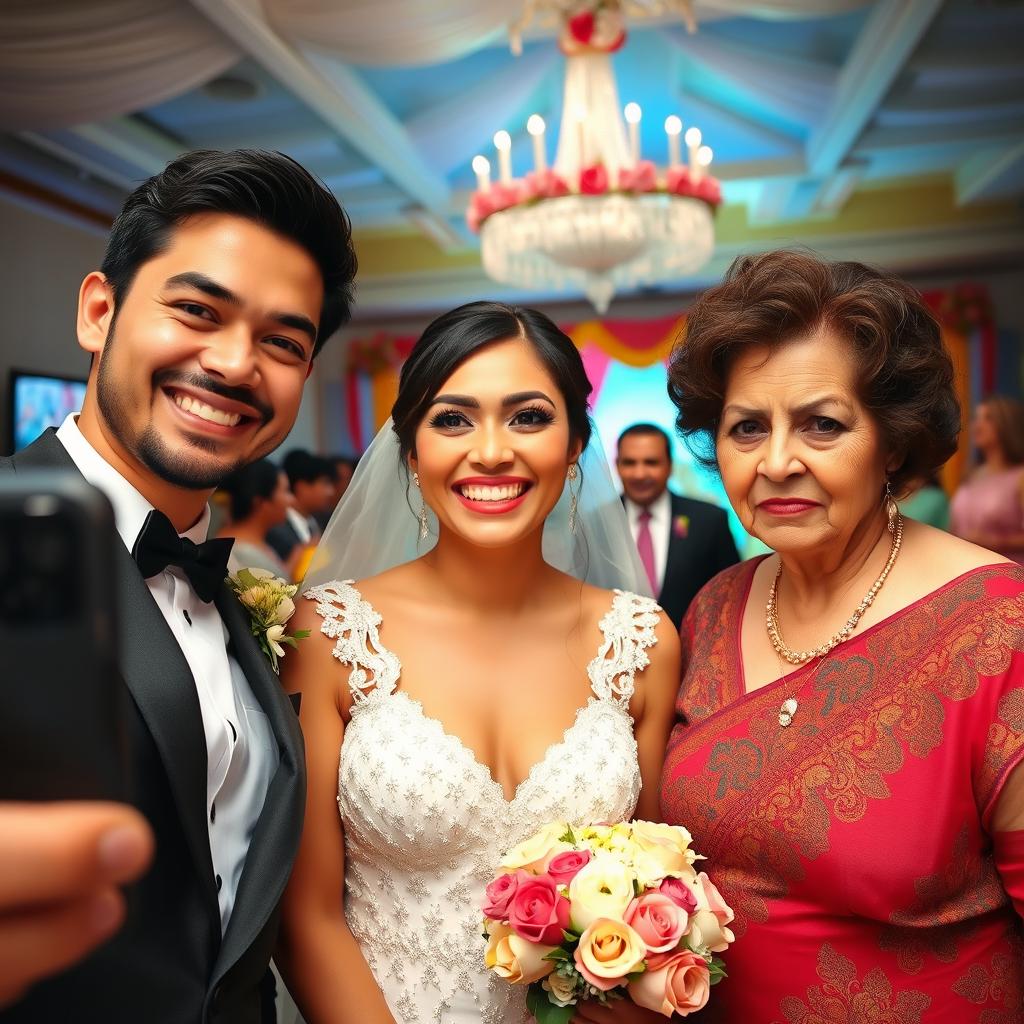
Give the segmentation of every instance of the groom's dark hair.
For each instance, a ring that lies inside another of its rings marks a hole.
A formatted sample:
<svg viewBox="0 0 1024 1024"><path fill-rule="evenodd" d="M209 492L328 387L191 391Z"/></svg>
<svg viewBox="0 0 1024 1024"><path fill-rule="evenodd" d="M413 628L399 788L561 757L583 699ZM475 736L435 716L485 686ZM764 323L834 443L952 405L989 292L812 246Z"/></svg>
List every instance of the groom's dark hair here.
<svg viewBox="0 0 1024 1024"><path fill-rule="evenodd" d="M324 296L314 353L314 357L332 333L349 320L357 262L351 236L351 222L333 194L297 162L278 152L242 149L233 151L196 150L174 159L164 170L142 183L127 199L112 227L101 269L111 286L116 308L124 301L140 266L167 249L174 229L190 217L206 213L230 214L251 220L300 245L315 261L323 278Z"/></svg>

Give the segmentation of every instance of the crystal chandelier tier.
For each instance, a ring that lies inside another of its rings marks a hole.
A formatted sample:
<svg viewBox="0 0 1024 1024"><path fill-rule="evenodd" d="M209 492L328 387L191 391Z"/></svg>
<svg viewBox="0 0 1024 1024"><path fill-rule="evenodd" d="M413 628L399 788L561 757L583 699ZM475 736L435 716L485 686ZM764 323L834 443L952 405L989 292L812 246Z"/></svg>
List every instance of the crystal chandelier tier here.
<svg viewBox="0 0 1024 1024"><path fill-rule="evenodd" d="M639 140L641 109L632 102L621 112L611 56L626 40L622 6L612 0L583 0L561 9L560 47L567 58L561 126L554 166L547 167L544 121L534 114L526 125L533 142L534 170L517 180L511 176L511 137L503 130L494 135L498 161L498 180L491 182L490 163L482 154L472 161L478 184L466 214L470 226L480 234L483 267L489 276L500 282L528 289L550 291L583 290L600 314L606 311L616 291L676 279L697 270L710 259L714 246L713 214L721 200L720 184L707 172L712 155L695 126L682 135L682 121L674 114L665 121L669 159L665 168L641 158ZM687 146L687 161L682 158L682 142Z"/></svg>

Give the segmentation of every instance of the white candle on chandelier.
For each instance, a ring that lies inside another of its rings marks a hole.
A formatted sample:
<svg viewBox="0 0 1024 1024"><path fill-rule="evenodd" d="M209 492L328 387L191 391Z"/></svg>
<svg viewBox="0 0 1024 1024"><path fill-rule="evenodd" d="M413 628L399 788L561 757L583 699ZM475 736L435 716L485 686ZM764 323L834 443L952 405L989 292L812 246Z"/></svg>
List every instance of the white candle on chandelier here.
<svg viewBox="0 0 1024 1024"><path fill-rule="evenodd" d="M624 109L624 115L628 125L629 135L630 154L634 165L638 164L640 157L639 126L643 115L639 104L630 101Z"/></svg>
<svg viewBox="0 0 1024 1024"><path fill-rule="evenodd" d="M713 152L711 148L707 146L701 146L698 151L697 158L697 163L698 167L702 173L710 166L713 158Z"/></svg>
<svg viewBox="0 0 1024 1024"><path fill-rule="evenodd" d="M699 128L695 127L691 127L685 134L685 140L688 150L688 162L690 174L692 179L697 179L700 175L700 171L697 158L699 149L702 141L702 134Z"/></svg>
<svg viewBox="0 0 1024 1024"><path fill-rule="evenodd" d="M533 141L535 171L541 174L546 168L545 137L545 121L539 114L534 114L529 117L527 124L527 130Z"/></svg>
<svg viewBox="0 0 1024 1024"><path fill-rule="evenodd" d="M511 136L506 130L500 130L493 136L493 143L498 152L499 168L499 177L502 184L510 184L512 179L511 162Z"/></svg>
<svg viewBox="0 0 1024 1024"><path fill-rule="evenodd" d="M669 153L669 167L675 167L681 164L680 134L682 130L682 123L680 118L675 115L670 115L666 118L665 125L665 131L668 137Z"/></svg>
<svg viewBox="0 0 1024 1024"><path fill-rule="evenodd" d="M483 155L476 155L472 162L472 168L476 176L477 182L477 190L480 192L487 192L490 188L490 163Z"/></svg>
<svg viewBox="0 0 1024 1024"><path fill-rule="evenodd" d="M574 108L573 115L577 129L578 153L579 167L581 171L586 165L585 146L585 131L587 114L585 108L581 105Z"/></svg>

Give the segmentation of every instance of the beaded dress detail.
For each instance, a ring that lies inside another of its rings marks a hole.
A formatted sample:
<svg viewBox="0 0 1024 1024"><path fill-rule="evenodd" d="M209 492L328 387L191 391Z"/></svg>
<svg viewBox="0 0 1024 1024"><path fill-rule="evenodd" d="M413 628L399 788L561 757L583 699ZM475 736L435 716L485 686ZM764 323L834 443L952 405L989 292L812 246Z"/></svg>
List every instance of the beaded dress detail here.
<svg viewBox="0 0 1024 1024"><path fill-rule="evenodd" d="M532 1020L525 1007L525 987L508 985L484 969L481 900L502 854L552 820L585 822L630 820L641 788L632 720L628 712L635 674L647 666L660 610L651 599L618 590L600 624L603 640L587 671L593 693L564 734L531 769L510 800L470 749L398 687L402 664L379 640L380 615L349 582L333 582L308 589L303 596L316 602L323 634L335 640L333 655L350 668L351 716L340 751L338 805L345 832L345 916L394 1016L401 1024L518 1024Z"/></svg>

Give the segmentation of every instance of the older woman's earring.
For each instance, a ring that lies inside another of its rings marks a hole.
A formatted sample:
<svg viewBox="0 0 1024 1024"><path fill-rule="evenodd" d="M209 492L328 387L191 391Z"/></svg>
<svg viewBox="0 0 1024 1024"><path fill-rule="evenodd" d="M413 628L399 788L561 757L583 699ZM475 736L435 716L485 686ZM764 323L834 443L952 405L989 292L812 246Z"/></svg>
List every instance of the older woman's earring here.
<svg viewBox="0 0 1024 1024"><path fill-rule="evenodd" d="M569 465L568 475L570 495L570 499L568 523L570 532L575 532L577 518L578 504L578 495L576 490L573 485L577 478L578 473L576 464L574 463Z"/></svg>
<svg viewBox="0 0 1024 1024"><path fill-rule="evenodd" d="M896 520L899 513L899 508L893 496L890 482L887 479L884 499L888 521L888 529L891 534L896 532Z"/></svg>
<svg viewBox="0 0 1024 1024"><path fill-rule="evenodd" d="M419 540L423 540L427 538L429 531L427 512L426 505L421 494L421 506L418 514L419 528ZM413 472L413 480L418 489L420 484L417 472Z"/></svg>

